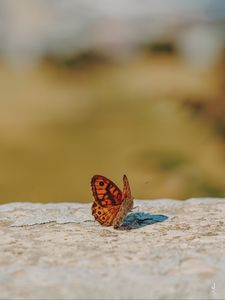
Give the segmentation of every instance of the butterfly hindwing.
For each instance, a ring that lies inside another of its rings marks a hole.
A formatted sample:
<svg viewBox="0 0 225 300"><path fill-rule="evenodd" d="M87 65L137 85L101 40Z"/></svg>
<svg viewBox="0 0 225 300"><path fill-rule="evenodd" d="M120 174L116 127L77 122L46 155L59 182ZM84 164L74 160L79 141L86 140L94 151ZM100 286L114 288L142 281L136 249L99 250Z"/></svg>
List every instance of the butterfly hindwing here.
<svg viewBox="0 0 225 300"><path fill-rule="evenodd" d="M119 205L115 206L105 207L100 206L96 201L94 201L92 207L92 214L97 221L102 225L109 226L111 226L118 212L120 207Z"/></svg>

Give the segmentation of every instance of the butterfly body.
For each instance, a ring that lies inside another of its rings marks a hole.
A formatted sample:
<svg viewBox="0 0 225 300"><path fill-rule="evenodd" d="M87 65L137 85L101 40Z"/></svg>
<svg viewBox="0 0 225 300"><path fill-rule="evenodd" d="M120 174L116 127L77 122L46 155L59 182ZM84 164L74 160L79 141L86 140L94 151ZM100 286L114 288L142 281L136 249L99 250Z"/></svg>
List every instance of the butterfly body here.
<svg viewBox="0 0 225 300"><path fill-rule="evenodd" d="M123 193L117 186L117 185L107 178L103 176L99 175L92 176L91 185L94 198L94 201L92 205L92 214L97 221L102 225L107 226L114 226L114 228L119 228L128 212L132 210L133 204L133 198L131 194L129 183L126 175L123 176L123 180L124 184Z"/></svg>

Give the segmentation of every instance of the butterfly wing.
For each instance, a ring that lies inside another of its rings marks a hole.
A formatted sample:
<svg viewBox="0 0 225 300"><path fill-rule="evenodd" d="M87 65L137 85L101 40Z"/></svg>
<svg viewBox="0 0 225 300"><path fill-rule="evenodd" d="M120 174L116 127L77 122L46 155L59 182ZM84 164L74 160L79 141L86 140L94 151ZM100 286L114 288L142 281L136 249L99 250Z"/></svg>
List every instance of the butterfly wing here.
<svg viewBox="0 0 225 300"><path fill-rule="evenodd" d="M99 204L95 201L94 200L92 207L92 214L94 217L96 221L97 221L102 225L107 226L111 226L118 212L120 207L119 205L115 206L105 207L99 206Z"/></svg>
<svg viewBox="0 0 225 300"><path fill-rule="evenodd" d="M119 188L112 181L105 177L100 175L96 175L92 177L91 184L94 200L92 207L92 213L94 217L99 223L103 225L108 226L112 225L114 219L118 212L120 207L123 200L123 194Z"/></svg>
<svg viewBox="0 0 225 300"><path fill-rule="evenodd" d="M123 178L124 187L123 188L123 199L128 198L132 198L131 193L130 187L128 179L126 175L124 175Z"/></svg>
<svg viewBox="0 0 225 300"><path fill-rule="evenodd" d="M113 227L115 228L119 228L122 224L124 219L131 210L132 210L133 206L133 197L132 197L128 179L127 178L125 174L123 177L124 186L123 189L123 201L121 205L117 214L116 215L114 220L113 221Z"/></svg>

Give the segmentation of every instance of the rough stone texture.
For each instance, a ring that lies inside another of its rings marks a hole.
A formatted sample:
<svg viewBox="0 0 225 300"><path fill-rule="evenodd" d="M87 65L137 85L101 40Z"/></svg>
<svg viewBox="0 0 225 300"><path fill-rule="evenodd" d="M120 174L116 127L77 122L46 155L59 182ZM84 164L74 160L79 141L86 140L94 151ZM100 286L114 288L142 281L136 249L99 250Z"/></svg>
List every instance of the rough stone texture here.
<svg viewBox="0 0 225 300"><path fill-rule="evenodd" d="M212 299L225 298L225 199L192 199L184 201L168 200L135 201L136 207L131 215L125 220L126 226L121 230L115 230L110 227L104 227L93 221L90 211L90 204L68 203L47 204L13 203L0 206L0 298L43 298L64 298L107 299L111 298L150 299L169 299L173 298L192 299Z"/></svg>

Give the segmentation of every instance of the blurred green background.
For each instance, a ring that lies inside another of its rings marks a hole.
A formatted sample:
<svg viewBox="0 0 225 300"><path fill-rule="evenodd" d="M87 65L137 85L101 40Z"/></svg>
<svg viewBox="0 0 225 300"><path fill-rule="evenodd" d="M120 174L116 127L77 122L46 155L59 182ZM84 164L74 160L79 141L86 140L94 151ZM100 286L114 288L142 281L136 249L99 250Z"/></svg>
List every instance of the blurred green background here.
<svg viewBox="0 0 225 300"><path fill-rule="evenodd" d="M95 173L108 177L121 186L123 173L127 175L135 198L153 199L162 197L181 199L192 197L225 197L225 33L225 1L142 1L95 1L83 1L1 0L0 6L0 203L14 201L53 202L60 201L91 202L90 179Z"/></svg>

